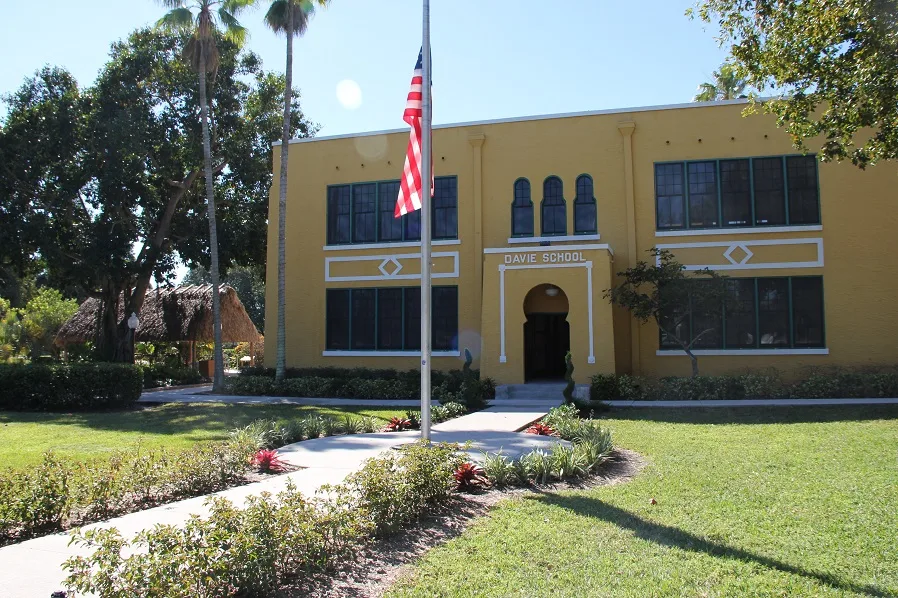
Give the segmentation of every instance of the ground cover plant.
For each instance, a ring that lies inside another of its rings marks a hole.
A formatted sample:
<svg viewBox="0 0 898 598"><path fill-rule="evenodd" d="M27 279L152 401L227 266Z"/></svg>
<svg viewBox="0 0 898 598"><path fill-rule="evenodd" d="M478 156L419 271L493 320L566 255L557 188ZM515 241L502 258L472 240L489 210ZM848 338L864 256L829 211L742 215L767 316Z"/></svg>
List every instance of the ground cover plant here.
<svg viewBox="0 0 898 598"><path fill-rule="evenodd" d="M735 375L655 378L638 376L601 374L593 376L590 395L593 401L623 400L709 400L839 398L898 398L898 368L812 368L795 380L786 380L775 369Z"/></svg>
<svg viewBox="0 0 898 598"><path fill-rule="evenodd" d="M516 495L498 505L460 537L432 551L387 594L390 598L413 596L726 596L898 596L898 546L893 539L898 523L898 471L895 467L895 448L898 444L898 406L852 406L755 409L671 409L615 410L599 423L614 430L616 444L639 452L648 463L641 473L626 484Z"/></svg>

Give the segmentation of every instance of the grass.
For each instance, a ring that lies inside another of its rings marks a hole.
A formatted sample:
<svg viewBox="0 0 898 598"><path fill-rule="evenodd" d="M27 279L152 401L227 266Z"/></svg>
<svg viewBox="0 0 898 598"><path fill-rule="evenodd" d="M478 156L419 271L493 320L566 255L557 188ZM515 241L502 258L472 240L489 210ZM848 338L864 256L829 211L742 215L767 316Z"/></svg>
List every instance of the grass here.
<svg viewBox="0 0 898 598"><path fill-rule="evenodd" d="M0 467L25 468L40 462L44 452L51 450L58 455L77 461L109 456L113 452L139 445L145 448L165 448L182 449L201 443L224 440L230 431L256 419L267 418L286 420L303 417L313 413L341 417L346 414L375 417L386 422L392 416L404 414L404 409L353 407L330 408L289 405L181 404L170 404L126 411L79 413L28 413L0 411Z"/></svg>
<svg viewBox="0 0 898 598"><path fill-rule="evenodd" d="M518 596L589 597L702 596L898 596L898 407L857 407L832 408L689 410L656 409L613 411L607 421L619 445L640 452L649 463L640 475L625 484L586 490L536 493L503 502L461 536L430 552L388 595L392 598L411 596Z"/></svg>

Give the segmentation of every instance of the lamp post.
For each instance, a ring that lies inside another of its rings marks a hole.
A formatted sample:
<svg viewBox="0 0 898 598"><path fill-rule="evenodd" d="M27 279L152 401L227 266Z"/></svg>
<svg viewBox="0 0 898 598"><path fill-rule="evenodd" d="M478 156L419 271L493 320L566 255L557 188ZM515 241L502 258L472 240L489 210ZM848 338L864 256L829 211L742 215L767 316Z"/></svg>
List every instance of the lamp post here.
<svg viewBox="0 0 898 598"><path fill-rule="evenodd" d="M140 323L136 313L132 312L131 316L127 319L127 324L130 330L130 363L135 363L135 342L136 330Z"/></svg>

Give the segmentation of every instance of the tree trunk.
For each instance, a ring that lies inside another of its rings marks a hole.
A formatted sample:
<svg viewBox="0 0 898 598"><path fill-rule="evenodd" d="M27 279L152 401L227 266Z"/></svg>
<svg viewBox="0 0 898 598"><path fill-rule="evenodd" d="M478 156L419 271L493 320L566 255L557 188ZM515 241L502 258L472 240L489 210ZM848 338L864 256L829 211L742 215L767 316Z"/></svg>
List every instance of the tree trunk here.
<svg viewBox="0 0 898 598"><path fill-rule="evenodd" d="M219 269L216 220L214 193L214 174L212 166L208 108L206 89L206 51L204 46L200 51L199 86L203 144L204 164L206 183L207 213L210 233L209 237L211 261L210 266L210 272L212 283L212 306L213 310L214 364L213 391L221 392L223 386L224 376L219 285Z"/></svg>
<svg viewBox="0 0 898 598"><path fill-rule="evenodd" d="M286 365L285 297L285 260L287 191L288 173L288 157L290 136L293 57L293 8L291 0L288 6L287 34L286 83L284 95L284 103L282 137L280 161L278 211L278 247L277 280L277 333L276 356L276 371L275 380L280 381L285 379Z"/></svg>
<svg viewBox="0 0 898 598"><path fill-rule="evenodd" d="M127 314L123 314L120 320L118 312L118 304L123 292L121 287L111 282L107 282L100 298L101 304L98 316L97 329L98 333L95 350L96 358L101 361L125 363L131 362L130 331L127 326Z"/></svg>
<svg viewBox="0 0 898 598"><path fill-rule="evenodd" d="M691 361L692 371L692 378L697 377L699 374L698 362L697 357L693 354L691 350L687 349L686 348L686 352L689 357Z"/></svg>

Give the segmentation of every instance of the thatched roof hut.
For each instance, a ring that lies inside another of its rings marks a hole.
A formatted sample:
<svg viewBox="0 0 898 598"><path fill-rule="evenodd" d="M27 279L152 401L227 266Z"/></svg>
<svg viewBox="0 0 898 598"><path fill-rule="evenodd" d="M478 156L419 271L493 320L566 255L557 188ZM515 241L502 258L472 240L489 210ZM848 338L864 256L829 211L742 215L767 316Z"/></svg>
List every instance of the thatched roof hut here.
<svg viewBox="0 0 898 598"><path fill-rule="evenodd" d="M151 290L147 292L141 311L138 315L140 321L135 337L136 342L213 342L212 285L192 285L188 286ZM259 342L261 337L232 286L222 285L219 291L221 302L222 342ZM74 316L60 329L55 341L58 346L94 340L98 331L101 303L99 299L91 298L84 302ZM121 318L122 306L121 302L118 309Z"/></svg>

